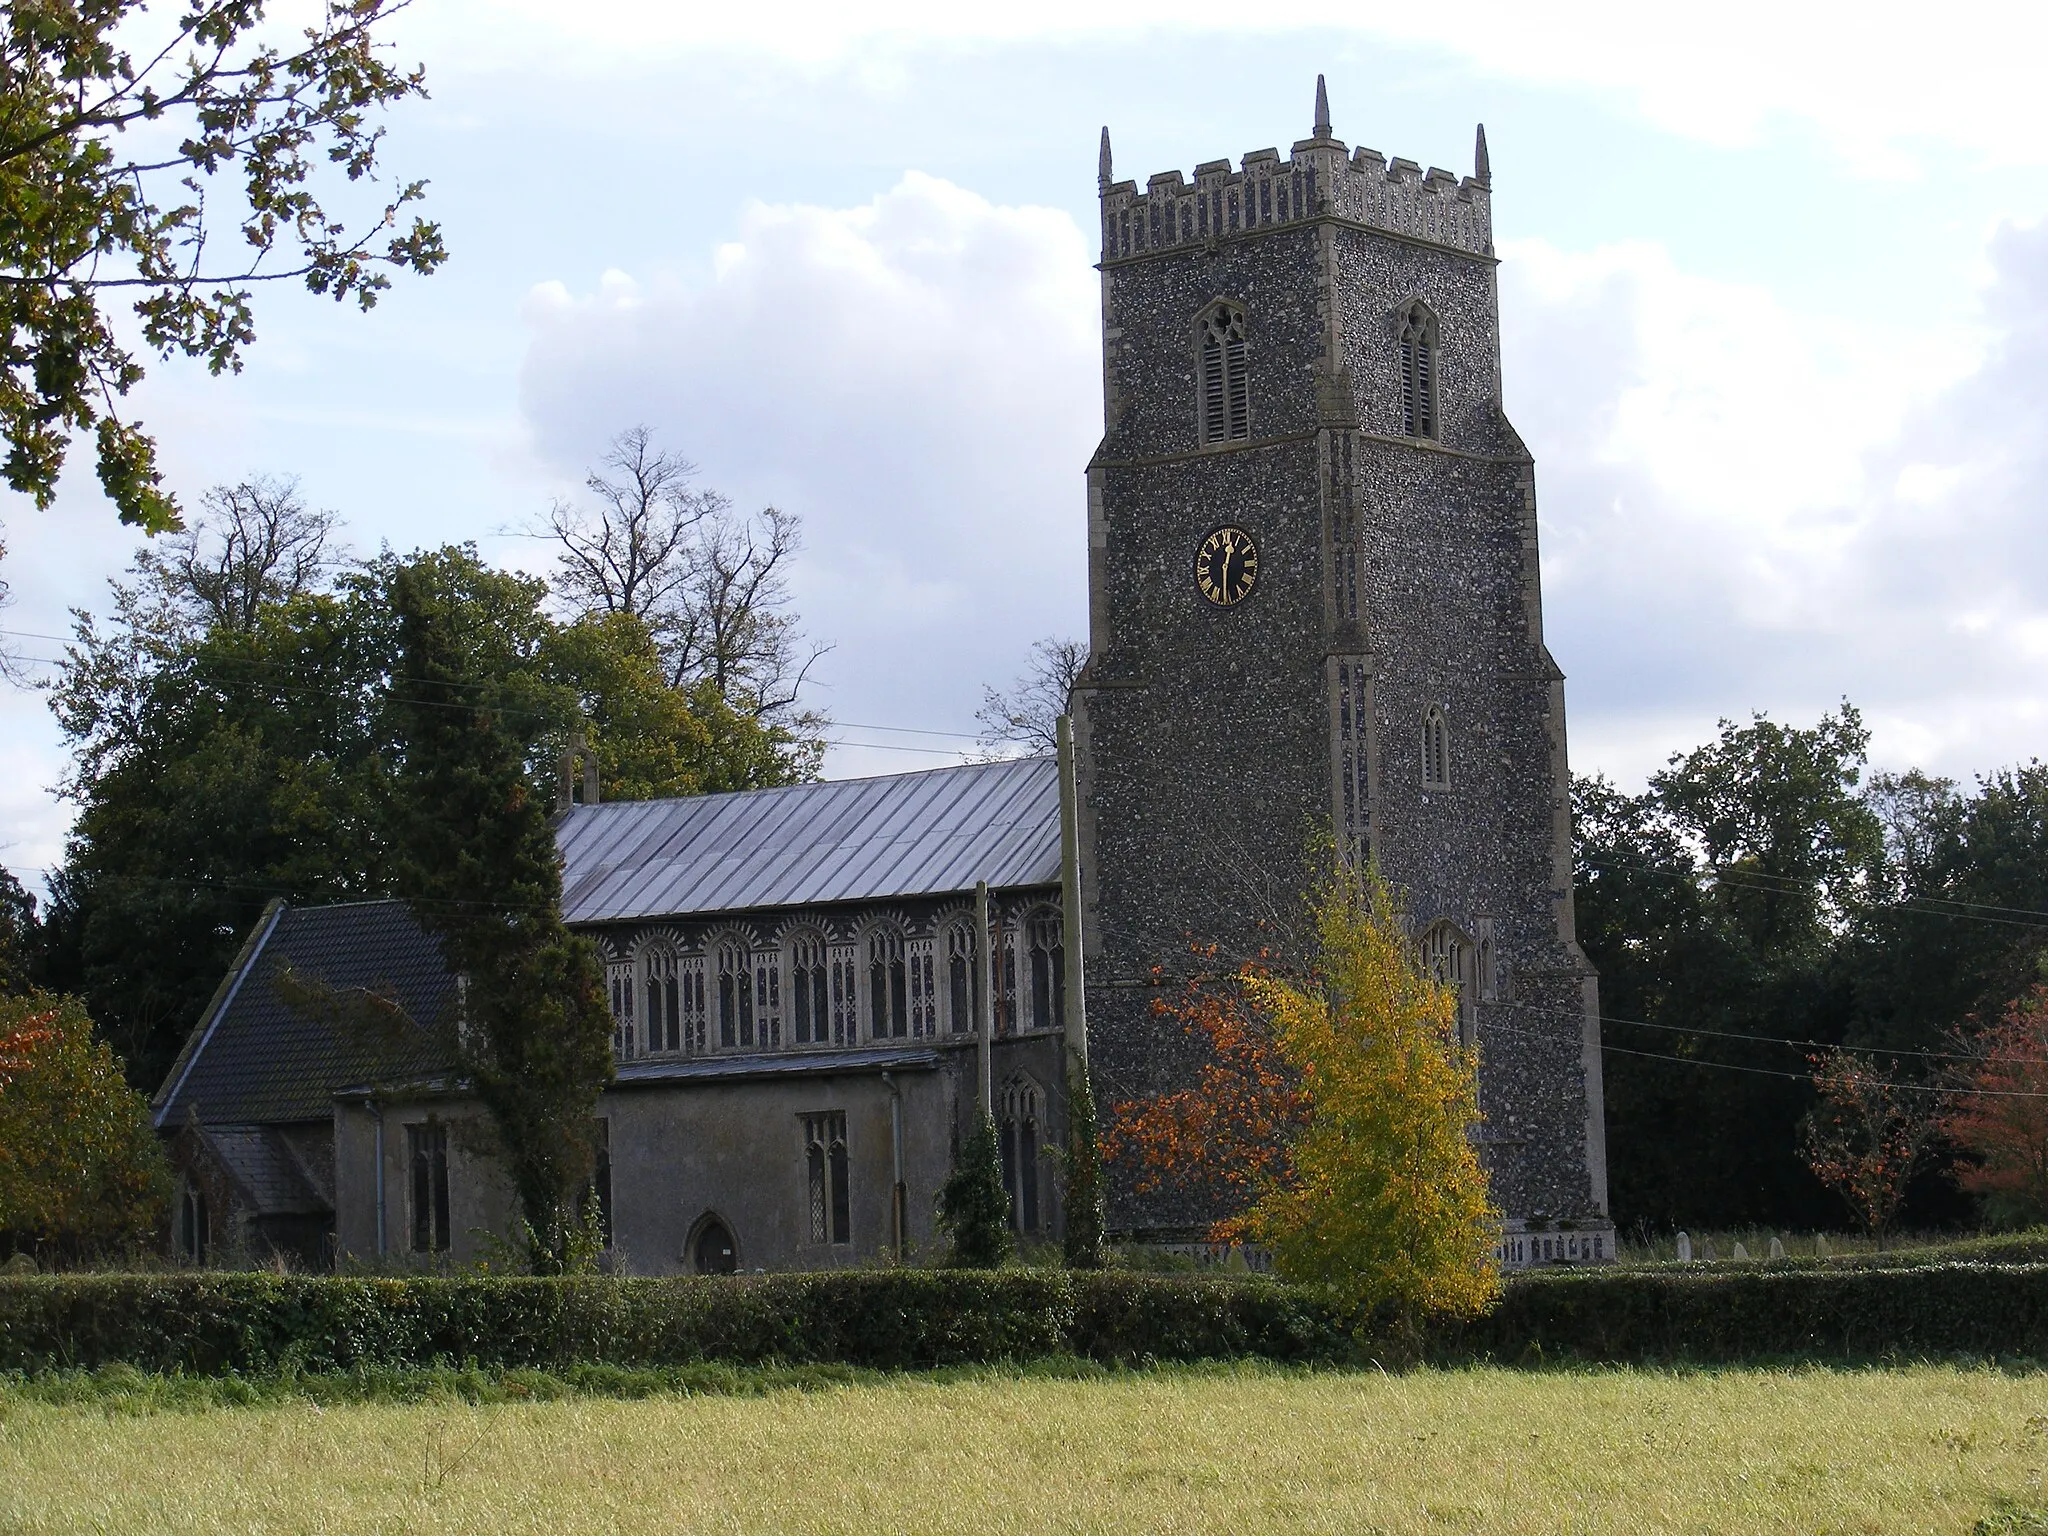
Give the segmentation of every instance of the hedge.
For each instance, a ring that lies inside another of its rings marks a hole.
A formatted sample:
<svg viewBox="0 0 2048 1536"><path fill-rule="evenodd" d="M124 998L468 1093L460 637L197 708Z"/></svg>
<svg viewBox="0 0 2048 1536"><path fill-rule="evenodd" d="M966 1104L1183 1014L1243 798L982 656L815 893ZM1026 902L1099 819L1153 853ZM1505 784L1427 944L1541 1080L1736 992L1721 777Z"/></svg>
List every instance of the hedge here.
<svg viewBox="0 0 2048 1536"><path fill-rule="evenodd" d="M234 1274L35 1276L0 1280L0 1372L128 1365L155 1372L266 1374L439 1366L558 1369L585 1364L651 1370L700 1362L822 1364L898 1369L1067 1355L1125 1363L1254 1357L1285 1362L1350 1362L1384 1353L1313 1291L1265 1280L1023 1270L993 1272L891 1271L690 1279L357 1278ZM1434 1325L1419 1342L1434 1359L1732 1362L1759 1359L1845 1360L1964 1355L2048 1360L2048 1265L1953 1265L1903 1270L1693 1272L1593 1271L1515 1276L1493 1314L1469 1325Z"/></svg>

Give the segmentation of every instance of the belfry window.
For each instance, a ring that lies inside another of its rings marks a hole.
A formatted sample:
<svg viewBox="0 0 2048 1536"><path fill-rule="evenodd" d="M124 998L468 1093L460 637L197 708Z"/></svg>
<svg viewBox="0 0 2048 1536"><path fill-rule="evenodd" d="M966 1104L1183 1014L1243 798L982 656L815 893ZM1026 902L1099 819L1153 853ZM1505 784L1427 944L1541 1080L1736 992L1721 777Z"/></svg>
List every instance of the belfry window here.
<svg viewBox="0 0 2048 1536"><path fill-rule="evenodd" d="M1434 439L1438 434L1438 407L1437 372L1438 330L1435 316L1421 302L1415 302L1403 314L1399 331L1399 350L1403 432L1411 438Z"/></svg>
<svg viewBox="0 0 2048 1536"><path fill-rule="evenodd" d="M1450 757L1447 724L1443 709L1432 704L1425 712L1422 733L1423 784L1429 788L1450 788Z"/></svg>
<svg viewBox="0 0 2048 1536"><path fill-rule="evenodd" d="M1198 327L1198 351L1201 423L1201 440L1205 446L1245 440L1249 437L1249 396L1245 312L1231 303L1218 303L1204 313Z"/></svg>

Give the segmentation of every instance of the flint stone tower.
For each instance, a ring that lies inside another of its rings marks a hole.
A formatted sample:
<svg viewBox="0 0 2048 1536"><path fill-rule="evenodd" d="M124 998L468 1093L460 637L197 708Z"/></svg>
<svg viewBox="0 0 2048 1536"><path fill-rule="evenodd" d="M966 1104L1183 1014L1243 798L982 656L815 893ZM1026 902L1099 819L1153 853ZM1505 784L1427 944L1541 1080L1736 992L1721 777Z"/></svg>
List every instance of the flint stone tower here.
<svg viewBox="0 0 2048 1536"><path fill-rule="evenodd" d="M1100 1104L1189 1085L1200 1056L1177 1022L1152 1013L1158 978L1187 971L1190 940L1219 943L1226 959L1255 954L1307 883L1310 839L1320 827L1351 857L1372 856L1405 896L1420 944L1461 993L1462 1027L1481 1044L1482 1150L1508 1223L1505 1262L1613 1257L1607 1210L1596 977L1574 940L1563 686L1542 636L1533 459L1502 412L1497 290L1484 130L1468 178L1347 145L1333 137L1320 78L1313 134L1282 159L1273 149L1152 176L1144 189L1113 177L1106 129L1100 167L1105 435L1088 469L1091 659L1075 693L1091 1054ZM1184 1196L1138 1194L1112 1180L1111 1228L1157 1241L1190 1238L1218 1213Z"/></svg>

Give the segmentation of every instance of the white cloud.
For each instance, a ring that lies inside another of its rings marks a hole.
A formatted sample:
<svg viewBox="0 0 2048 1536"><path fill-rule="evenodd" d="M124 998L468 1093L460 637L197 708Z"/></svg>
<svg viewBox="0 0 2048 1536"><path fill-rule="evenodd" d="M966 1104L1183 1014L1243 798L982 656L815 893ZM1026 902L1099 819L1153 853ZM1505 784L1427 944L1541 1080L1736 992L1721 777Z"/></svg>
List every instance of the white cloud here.
<svg viewBox="0 0 2048 1536"><path fill-rule="evenodd" d="M535 287L525 306L532 337L520 391L539 455L566 474L593 460L612 432L645 421L744 505L772 502L804 517L808 547L797 577L797 603L811 633L838 646L821 671L830 688L823 701L841 720L967 728L983 681L1007 681L1039 635L1079 632L1085 623L1085 463L1100 430L1096 285L1082 233L1062 211L998 206L940 180L914 173L857 209L752 204L737 239L717 250L708 280L692 285L607 273L593 294L576 298L559 281ZM835 773L871 766L873 758L839 756Z"/></svg>
<svg viewBox="0 0 2048 1536"><path fill-rule="evenodd" d="M1575 759L1634 777L1709 731L1715 718L1758 708L1807 719L1845 694L1867 709L1880 758L1961 773L2023 758L2036 750L2047 698L2037 659L2048 619L2048 538L2032 508L2048 478L2048 455L2032 425L2048 398L2048 232L2007 229L1993 245L1979 326L1886 333L1816 324L1761 291L1686 275L1657 247L1631 245L1572 255L1534 241L1509 250L1502 274L1510 411L1537 455L1546 535L1547 610L1553 646L1573 680Z"/></svg>
<svg viewBox="0 0 2048 1536"><path fill-rule="evenodd" d="M1045 0L1029 6L953 4L938 0L793 0L769 13L733 6L677 5L661 0L589 0L571 8L536 0L452 0L407 18L407 40L463 69L512 67L545 57L551 67L598 72L650 58L729 53L769 56L816 70L850 67L874 90L889 91L901 80L900 57L929 49L976 50L1033 41L1127 47L1157 34L1301 34L1328 38L1332 58L1378 41L1450 56L1495 79L1609 95L1672 132L1718 144L1755 143L1775 121L1805 124L1866 175L1922 174L1931 156L1958 150L1990 163L2038 165L2048 161L2048 140L2039 131L2037 62L2048 45L2048 11L2013 0L1956 0L1931 21L1924 9L1830 0L1732 0L1712 7L1653 6L1634 0L1577 0L1536 6L1511 0L1471 0L1452 8L1383 3L1347 9L1342 20L1214 0Z"/></svg>

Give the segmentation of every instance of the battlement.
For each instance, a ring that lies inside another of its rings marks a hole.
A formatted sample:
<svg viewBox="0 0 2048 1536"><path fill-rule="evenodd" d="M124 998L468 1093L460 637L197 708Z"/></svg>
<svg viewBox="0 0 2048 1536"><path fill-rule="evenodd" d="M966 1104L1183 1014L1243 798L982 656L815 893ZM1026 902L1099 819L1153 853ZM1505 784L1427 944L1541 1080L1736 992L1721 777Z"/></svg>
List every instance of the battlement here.
<svg viewBox="0 0 2048 1536"><path fill-rule="evenodd" d="M1319 217L1333 217L1486 257L1491 257L1490 177L1483 125L1477 135L1474 175L1465 177L1399 157L1390 161L1369 148L1350 149L1330 134L1325 89L1319 76L1314 136L1294 144L1286 160L1273 147L1248 152L1236 170L1228 159L1197 164L1191 184L1178 169L1151 176L1142 192L1134 181L1113 180L1108 129L1103 129L1099 169L1104 261L1203 244Z"/></svg>

